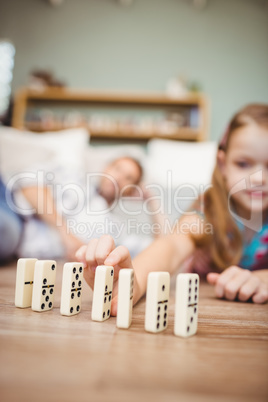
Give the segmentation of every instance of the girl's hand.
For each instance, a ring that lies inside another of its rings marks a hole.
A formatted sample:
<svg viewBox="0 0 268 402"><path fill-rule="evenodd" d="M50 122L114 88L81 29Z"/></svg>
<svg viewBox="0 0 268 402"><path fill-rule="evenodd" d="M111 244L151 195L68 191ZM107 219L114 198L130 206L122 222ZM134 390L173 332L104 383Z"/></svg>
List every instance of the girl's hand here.
<svg viewBox="0 0 268 402"><path fill-rule="evenodd" d="M240 301L245 302L252 298L252 302L260 304L268 302L268 285L259 278L255 273L245 269L240 268L236 266L228 267L222 274L214 273L210 273L206 276L208 281L211 285L215 285L215 290L217 297L221 298L225 298L228 300L235 300L236 298Z"/></svg>
<svg viewBox="0 0 268 402"><path fill-rule="evenodd" d="M132 268L132 261L128 249L123 246L114 247L116 246L112 237L108 235L104 235L98 239L92 239L87 245L81 247L76 253L77 260L84 263L84 277L89 286L93 289L94 288L95 270L98 265L114 266L114 280L113 295L111 309L111 315L116 316L117 312L117 306L118 278L119 270L123 268ZM134 279L134 293L135 291L135 277Z"/></svg>

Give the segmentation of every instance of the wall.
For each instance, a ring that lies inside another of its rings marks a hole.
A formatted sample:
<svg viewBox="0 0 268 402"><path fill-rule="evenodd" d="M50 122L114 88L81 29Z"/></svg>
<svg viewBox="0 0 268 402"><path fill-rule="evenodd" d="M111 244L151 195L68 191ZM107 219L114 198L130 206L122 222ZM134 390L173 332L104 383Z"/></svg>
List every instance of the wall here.
<svg viewBox="0 0 268 402"><path fill-rule="evenodd" d="M0 38L8 38L15 44L16 50L13 90L26 83L28 72L35 67L44 67L51 68L59 78L64 79L72 87L92 88L97 89L164 90L166 82L171 76L182 74L201 83L203 91L211 98L212 118L210 137L216 140L221 135L231 114L246 103L255 101L268 102L268 0L209 0L207 9L200 11L194 9L190 0L137 0L129 7L121 7L116 0L65 0L62 6L57 8L51 7L46 0L0 0Z"/></svg>

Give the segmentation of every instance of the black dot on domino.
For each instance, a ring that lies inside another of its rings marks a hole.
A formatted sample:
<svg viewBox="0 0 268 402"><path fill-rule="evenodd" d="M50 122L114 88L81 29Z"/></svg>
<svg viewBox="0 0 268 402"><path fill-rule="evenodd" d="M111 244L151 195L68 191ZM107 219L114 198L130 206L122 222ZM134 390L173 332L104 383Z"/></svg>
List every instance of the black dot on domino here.
<svg viewBox="0 0 268 402"><path fill-rule="evenodd" d="M42 294L45 295L46 294L46 290L44 289L43 288Z"/></svg>
<svg viewBox="0 0 268 402"><path fill-rule="evenodd" d="M191 317L190 321L192 324L193 320L193 317Z"/></svg>
<svg viewBox="0 0 268 402"><path fill-rule="evenodd" d="M52 306L52 302L49 303L49 308L53 307Z"/></svg>
<svg viewBox="0 0 268 402"><path fill-rule="evenodd" d="M166 324L166 322L165 320L163 325L164 325L165 328Z"/></svg>
<svg viewBox="0 0 268 402"><path fill-rule="evenodd" d="M50 289L50 294L53 294L53 288Z"/></svg>
<svg viewBox="0 0 268 402"><path fill-rule="evenodd" d="M106 292L108 288L108 287L106 284L105 289Z"/></svg>
<svg viewBox="0 0 268 402"><path fill-rule="evenodd" d="M72 282L72 288L76 287L75 286L75 282Z"/></svg>
<svg viewBox="0 0 268 402"><path fill-rule="evenodd" d="M197 292L197 287L195 287L195 292Z"/></svg>
<svg viewBox="0 0 268 402"><path fill-rule="evenodd" d="M78 283L79 288L80 287L81 287L82 282L80 280Z"/></svg>
<svg viewBox="0 0 268 402"><path fill-rule="evenodd" d="M189 296L188 300L190 303L191 299L191 296Z"/></svg>
<svg viewBox="0 0 268 402"><path fill-rule="evenodd" d="M105 318L105 312L103 312L103 318Z"/></svg>
<svg viewBox="0 0 268 402"><path fill-rule="evenodd" d="M70 313L73 313L73 307L70 308Z"/></svg>
<svg viewBox="0 0 268 402"><path fill-rule="evenodd" d="M189 283L190 286L192 282L190 278Z"/></svg>
<svg viewBox="0 0 268 402"><path fill-rule="evenodd" d="M162 286L162 291L166 290L165 289L165 285Z"/></svg>
<svg viewBox="0 0 268 402"><path fill-rule="evenodd" d="M195 307L194 309L194 313L196 313L197 309Z"/></svg>
<svg viewBox="0 0 268 402"><path fill-rule="evenodd" d="M189 293L191 293L191 288L189 288Z"/></svg>
<svg viewBox="0 0 268 402"><path fill-rule="evenodd" d="M167 303L164 308L165 312L166 311L168 306L167 307Z"/></svg>
<svg viewBox="0 0 268 402"><path fill-rule="evenodd" d="M79 274L76 274L76 280L80 279L79 278Z"/></svg>
<svg viewBox="0 0 268 402"><path fill-rule="evenodd" d="M164 314L164 319L166 319L167 315L167 313Z"/></svg>
<svg viewBox="0 0 268 402"><path fill-rule="evenodd" d="M47 282L47 279L45 277L43 280L43 281L44 286Z"/></svg>
<svg viewBox="0 0 268 402"><path fill-rule="evenodd" d="M53 264L51 267L52 271L53 270L55 269L55 265Z"/></svg>
<svg viewBox="0 0 268 402"><path fill-rule="evenodd" d="M188 333L190 331L190 327L188 325L187 330Z"/></svg>
<svg viewBox="0 0 268 402"><path fill-rule="evenodd" d="M108 310L107 313L108 317L110 314L110 310Z"/></svg>
<svg viewBox="0 0 268 402"><path fill-rule="evenodd" d="M80 297L81 296L81 292L79 290L77 296Z"/></svg>
<svg viewBox="0 0 268 402"><path fill-rule="evenodd" d="M47 303L49 300L49 296L45 296L47 297L45 299Z"/></svg>
<svg viewBox="0 0 268 402"><path fill-rule="evenodd" d="M160 315L158 315L157 318L157 320L160 320Z"/></svg>
<svg viewBox="0 0 268 402"><path fill-rule="evenodd" d="M199 283L198 282L197 278L195 281L195 284Z"/></svg>
<svg viewBox="0 0 268 402"><path fill-rule="evenodd" d="M82 271L82 267L80 267L79 270L80 274Z"/></svg>
<svg viewBox="0 0 268 402"><path fill-rule="evenodd" d="M105 296L104 301L105 304L107 300L107 299Z"/></svg>
<svg viewBox="0 0 268 402"><path fill-rule="evenodd" d="M197 295L195 295L195 300L197 300Z"/></svg>
<svg viewBox="0 0 268 402"><path fill-rule="evenodd" d="M158 312L160 312L160 306L158 306Z"/></svg>
<svg viewBox="0 0 268 402"><path fill-rule="evenodd" d="M43 303L42 302L41 309L44 309L45 308L45 304Z"/></svg>
<svg viewBox="0 0 268 402"><path fill-rule="evenodd" d="M160 324L158 322L156 328L159 329Z"/></svg>
<svg viewBox="0 0 268 402"><path fill-rule="evenodd" d="M109 301L111 301L111 294L109 297Z"/></svg>
<svg viewBox="0 0 268 402"><path fill-rule="evenodd" d="M80 306L78 304L76 308L77 312L79 312L80 308Z"/></svg>
<svg viewBox="0 0 268 402"><path fill-rule="evenodd" d="M73 271L74 275L76 272L76 268L74 266Z"/></svg>
<svg viewBox="0 0 268 402"><path fill-rule="evenodd" d="M113 276L113 269L111 272L111 276Z"/></svg>
<svg viewBox="0 0 268 402"><path fill-rule="evenodd" d="M74 293L71 293L71 299L74 299Z"/></svg>

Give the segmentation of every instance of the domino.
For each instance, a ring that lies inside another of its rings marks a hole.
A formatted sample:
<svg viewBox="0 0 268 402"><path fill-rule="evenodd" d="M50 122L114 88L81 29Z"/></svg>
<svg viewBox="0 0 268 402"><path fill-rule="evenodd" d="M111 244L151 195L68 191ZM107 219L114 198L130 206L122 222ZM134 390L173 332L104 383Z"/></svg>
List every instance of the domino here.
<svg viewBox="0 0 268 402"><path fill-rule="evenodd" d="M107 266L103 265L97 267L95 273L94 287L92 307L92 320L97 321L104 321L110 317L111 305L113 285L113 281L114 269L112 266Z"/></svg>
<svg viewBox="0 0 268 402"><path fill-rule="evenodd" d="M31 307L32 301L32 294L34 278L34 274L35 264L38 259L30 258L20 258L17 263L16 283L15 294L15 306L20 308L24 308Z"/></svg>
<svg viewBox="0 0 268 402"><path fill-rule="evenodd" d="M146 300L145 323L145 330L149 332L157 333L162 331L166 329L168 324L168 305L169 301L170 281L170 274L167 272L152 272L148 275L147 286Z"/></svg>
<svg viewBox="0 0 268 402"><path fill-rule="evenodd" d="M122 269L119 271L118 288L118 298L117 315L117 319L116 324L118 328L124 328L126 329L130 327L132 320L133 295L134 273L134 269Z"/></svg>
<svg viewBox="0 0 268 402"><path fill-rule="evenodd" d="M64 264L63 271L62 286L61 297L60 314L67 316L71 316L77 314L81 311L81 302L82 286L83 268L83 264L76 262L70 262Z"/></svg>
<svg viewBox="0 0 268 402"><path fill-rule="evenodd" d="M178 274L176 281L176 289L175 310L174 333L175 335L183 337L188 337L193 335L197 332L198 318L198 309L199 287L199 276L196 274Z"/></svg>
<svg viewBox="0 0 268 402"><path fill-rule="evenodd" d="M54 295L55 282L56 278L56 262L52 260L38 260L35 265L34 278L33 292L32 297L32 310L40 312L45 311L52 309L53 305Z"/></svg>

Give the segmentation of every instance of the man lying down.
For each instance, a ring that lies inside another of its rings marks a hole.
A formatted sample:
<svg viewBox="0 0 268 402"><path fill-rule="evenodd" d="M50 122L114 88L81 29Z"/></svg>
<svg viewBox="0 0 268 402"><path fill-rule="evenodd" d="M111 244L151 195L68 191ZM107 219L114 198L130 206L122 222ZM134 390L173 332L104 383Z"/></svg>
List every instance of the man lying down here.
<svg viewBox="0 0 268 402"><path fill-rule="evenodd" d="M5 203L5 209L1 211L0 203L0 214L7 216L7 208L11 209L13 214L17 214L22 222L20 236L17 247L12 246L10 252L6 247L3 256L0 251L0 261L9 257L33 257L41 259L53 258L73 260L76 250L91 239L106 234L112 235L118 243L127 246L133 257L137 254L151 242L153 238L161 234L161 227L164 217L157 212L158 208L154 197L149 198L149 194L142 190L140 186L143 173L141 165L136 159L127 156L118 158L110 163L103 172L87 174L83 176L59 167L50 172L41 169L34 173L21 174L15 181L7 184L6 198L1 201ZM137 225L142 219L158 225L159 231L144 234ZM5 229L0 231L7 237L11 226L5 218ZM153 218L149 217L141 206L147 197L146 203Z"/></svg>

